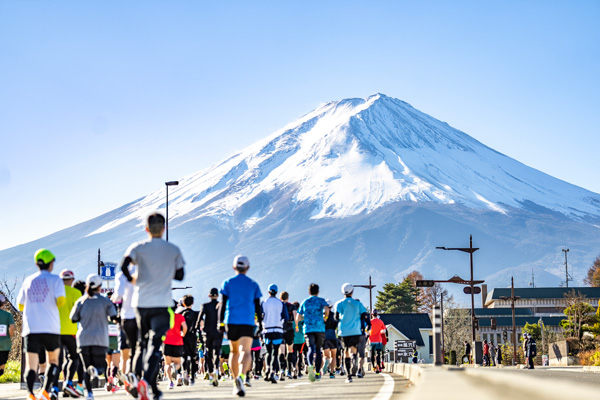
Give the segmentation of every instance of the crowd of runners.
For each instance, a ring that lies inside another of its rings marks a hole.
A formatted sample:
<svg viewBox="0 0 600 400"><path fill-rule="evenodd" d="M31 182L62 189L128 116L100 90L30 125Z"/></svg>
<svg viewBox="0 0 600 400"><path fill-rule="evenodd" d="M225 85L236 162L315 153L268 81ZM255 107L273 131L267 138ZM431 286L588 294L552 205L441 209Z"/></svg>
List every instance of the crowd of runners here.
<svg viewBox="0 0 600 400"><path fill-rule="evenodd" d="M335 303L319 296L319 285L312 283L308 289L308 297L300 303L291 303L288 293L271 284L264 299L259 285L249 277L250 263L246 256L236 256L233 262L233 276L208 293L209 301L200 306L200 311L193 310L194 298L187 294L177 302L172 299L171 281L184 279L184 261L179 248L162 239L166 221L160 213L148 216L146 228L149 238L130 246L125 253L113 292L101 293L102 279L93 273L84 281L76 281L73 271L65 270L53 275L55 256L47 249L39 249L34 256L39 271L25 279L17 299L18 306L23 313L23 331L26 366L24 374L30 399L52 400L59 397L59 376L63 374L62 397L86 397L91 400L100 375L105 377L104 391L125 390L135 398L146 400L163 398L159 385L169 387L197 384L198 379L217 387L221 381L233 380L233 395L244 396L254 379L263 379L274 384L287 379L298 379L306 375L311 382L339 377L349 383L364 376L368 346L373 371L379 373L383 368L383 351L387 342L387 329L375 310L370 314L361 302L353 298L354 287L346 282L341 288L343 298ZM40 385L38 397L33 391Z"/></svg>

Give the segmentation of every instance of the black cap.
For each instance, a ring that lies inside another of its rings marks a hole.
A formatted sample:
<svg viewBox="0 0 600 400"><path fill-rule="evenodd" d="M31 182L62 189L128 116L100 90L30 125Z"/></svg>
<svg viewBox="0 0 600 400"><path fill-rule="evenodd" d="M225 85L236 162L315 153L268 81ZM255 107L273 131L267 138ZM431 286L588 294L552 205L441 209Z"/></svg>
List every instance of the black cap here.
<svg viewBox="0 0 600 400"><path fill-rule="evenodd" d="M219 294L219 292L217 288L212 288L210 291L209 296L214 297L214 296L218 296Z"/></svg>

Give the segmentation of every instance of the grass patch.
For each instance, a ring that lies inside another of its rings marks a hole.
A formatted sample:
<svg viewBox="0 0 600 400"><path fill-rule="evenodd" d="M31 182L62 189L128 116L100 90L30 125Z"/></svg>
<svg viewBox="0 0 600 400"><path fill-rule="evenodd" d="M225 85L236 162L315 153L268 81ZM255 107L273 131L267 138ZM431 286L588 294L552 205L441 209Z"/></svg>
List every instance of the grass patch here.
<svg viewBox="0 0 600 400"><path fill-rule="evenodd" d="M20 363L16 361L8 361L5 367L4 374L0 378L0 383L20 383L20 374L21 372Z"/></svg>

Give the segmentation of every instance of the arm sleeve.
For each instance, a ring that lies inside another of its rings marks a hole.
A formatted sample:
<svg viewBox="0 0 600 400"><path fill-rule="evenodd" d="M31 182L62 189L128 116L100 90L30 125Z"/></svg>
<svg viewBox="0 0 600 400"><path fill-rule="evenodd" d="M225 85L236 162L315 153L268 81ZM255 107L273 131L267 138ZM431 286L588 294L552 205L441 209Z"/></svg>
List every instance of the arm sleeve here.
<svg viewBox="0 0 600 400"><path fill-rule="evenodd" d="M174 280L181 281L184 279L184 269L183 267L179 269L178 269L175 271Z"/></svg>
<svg viewBox="0 0 600 400"><path fill-rule="evenodd" d="M127 279L127 278L124 273L120 272L122 273L118 273L117 272L115 289L112 297L111 300L116 302L122 300L123 296L124 296Z"/></svg>
<svg viewBox="0 0 600 400"><path fill-rule="evenodd" d="M260 298L256 298L255 301L255 311L257 318L257 320L260 324L261 323L263 319L262 308L260 300Z"/></svg>
<svg viewBox="0 0 600 400"><path fill-rule="evenodd" d="M174 279L179 281L183 280L184 272L184 268L183 270L185 263L183 257L179 249L177 249L177 254L174 261Z"/></svg>
<svg viewBox="0 0 600 400"><path fill-rule="evenodd" d="M222 294L222 299L219 315L220 313L219 319L220 323L224 323L225 318L225 314L227 302L228 300L228 296L224 294Z"/></svg>
<svg viewBox="0 0 600 400"><path fill-rule="evenodd" d="M131 263L134 263L134 261L130 256L126 256L122 262L121 266L121 270L128 282L132 282L133 278L128 268Z"/></svg>
<svg viewBox="0 0 600 400"><path fill-rule="evenodd" d="M282 304L282 311L281 315L284 322L288 322L290 319L288 310L287 306L283 303Z"/></svg>
<svg viewBox="0 0 600 400"><path fill-rule="evenodd" d="M54 290L56 303L58 307L61 307L66 304L66 292L64 284L61 279L57 277L57 279L55 279L55 286Z"/></svg>
<svg viewBox="0 0 600 400"><path fill-rule="evenodd" d="M75 304L75 305L71 311L70 316L71 321L74 322L79 322L80 320L80 309L82 305L82 303L81 301L77 301Z"/></svg>
<svg viewBox="0 0 600 400"><path fill-rule="evenodd" d="M26 301L26 293L24 287L23 285L19 291L17 298L17 304L20 311L23 311Z"/></svg>

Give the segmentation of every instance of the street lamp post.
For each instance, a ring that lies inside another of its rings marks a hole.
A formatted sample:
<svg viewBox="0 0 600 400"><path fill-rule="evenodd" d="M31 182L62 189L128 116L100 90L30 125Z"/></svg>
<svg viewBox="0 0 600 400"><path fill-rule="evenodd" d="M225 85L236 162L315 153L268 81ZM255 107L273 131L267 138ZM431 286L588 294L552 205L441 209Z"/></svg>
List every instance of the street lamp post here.
<svg viewBox="0 0 600 400"><path fill-rule="evenodd" d="M166 233L166 240L168 243L168 222L169 216L168 218L168 213L169 199L168 201L169 186L175 186L179 185L179 181L167 181L166 183L165 181L166 191L166 227L165 225Z"/></svg>
<svg viewBox="0 0 600 400"><path fill-rule="evenodd" d="M518 296L514 296L514 279L515 278L511 277L511 297L501 296L500 295L499 299L504 300L511 300L512 320L513 346L513 365L516 365L517 359L516 351L517 343L516 334L515 311L515 301L521 298Z"/></svg>
<svg viewBox="0 0 600 400"><path fill-rule="evenodd" d="M371 276L369 276L369 285L352 285L355 287L360 287L369 289L369 297L370 301L369 302L370 308L369 312L372 312L373 310L372 299L372 289L377 286L376 285L372 285Z"/></svg>
<svg viewBox="0 0 600 400"><path fill-rule="evenodd" d="M473 265L473 253L480 248L473 248L472 243L472 235L470 235L470 248L456 248L436 247L436 249L447 250L455 250L470 253L470 280L469 282L471 298L471 324L472 336L472 340L474 343L476 339L475 328L475 319L474 294L474 288Z"/></svg>

